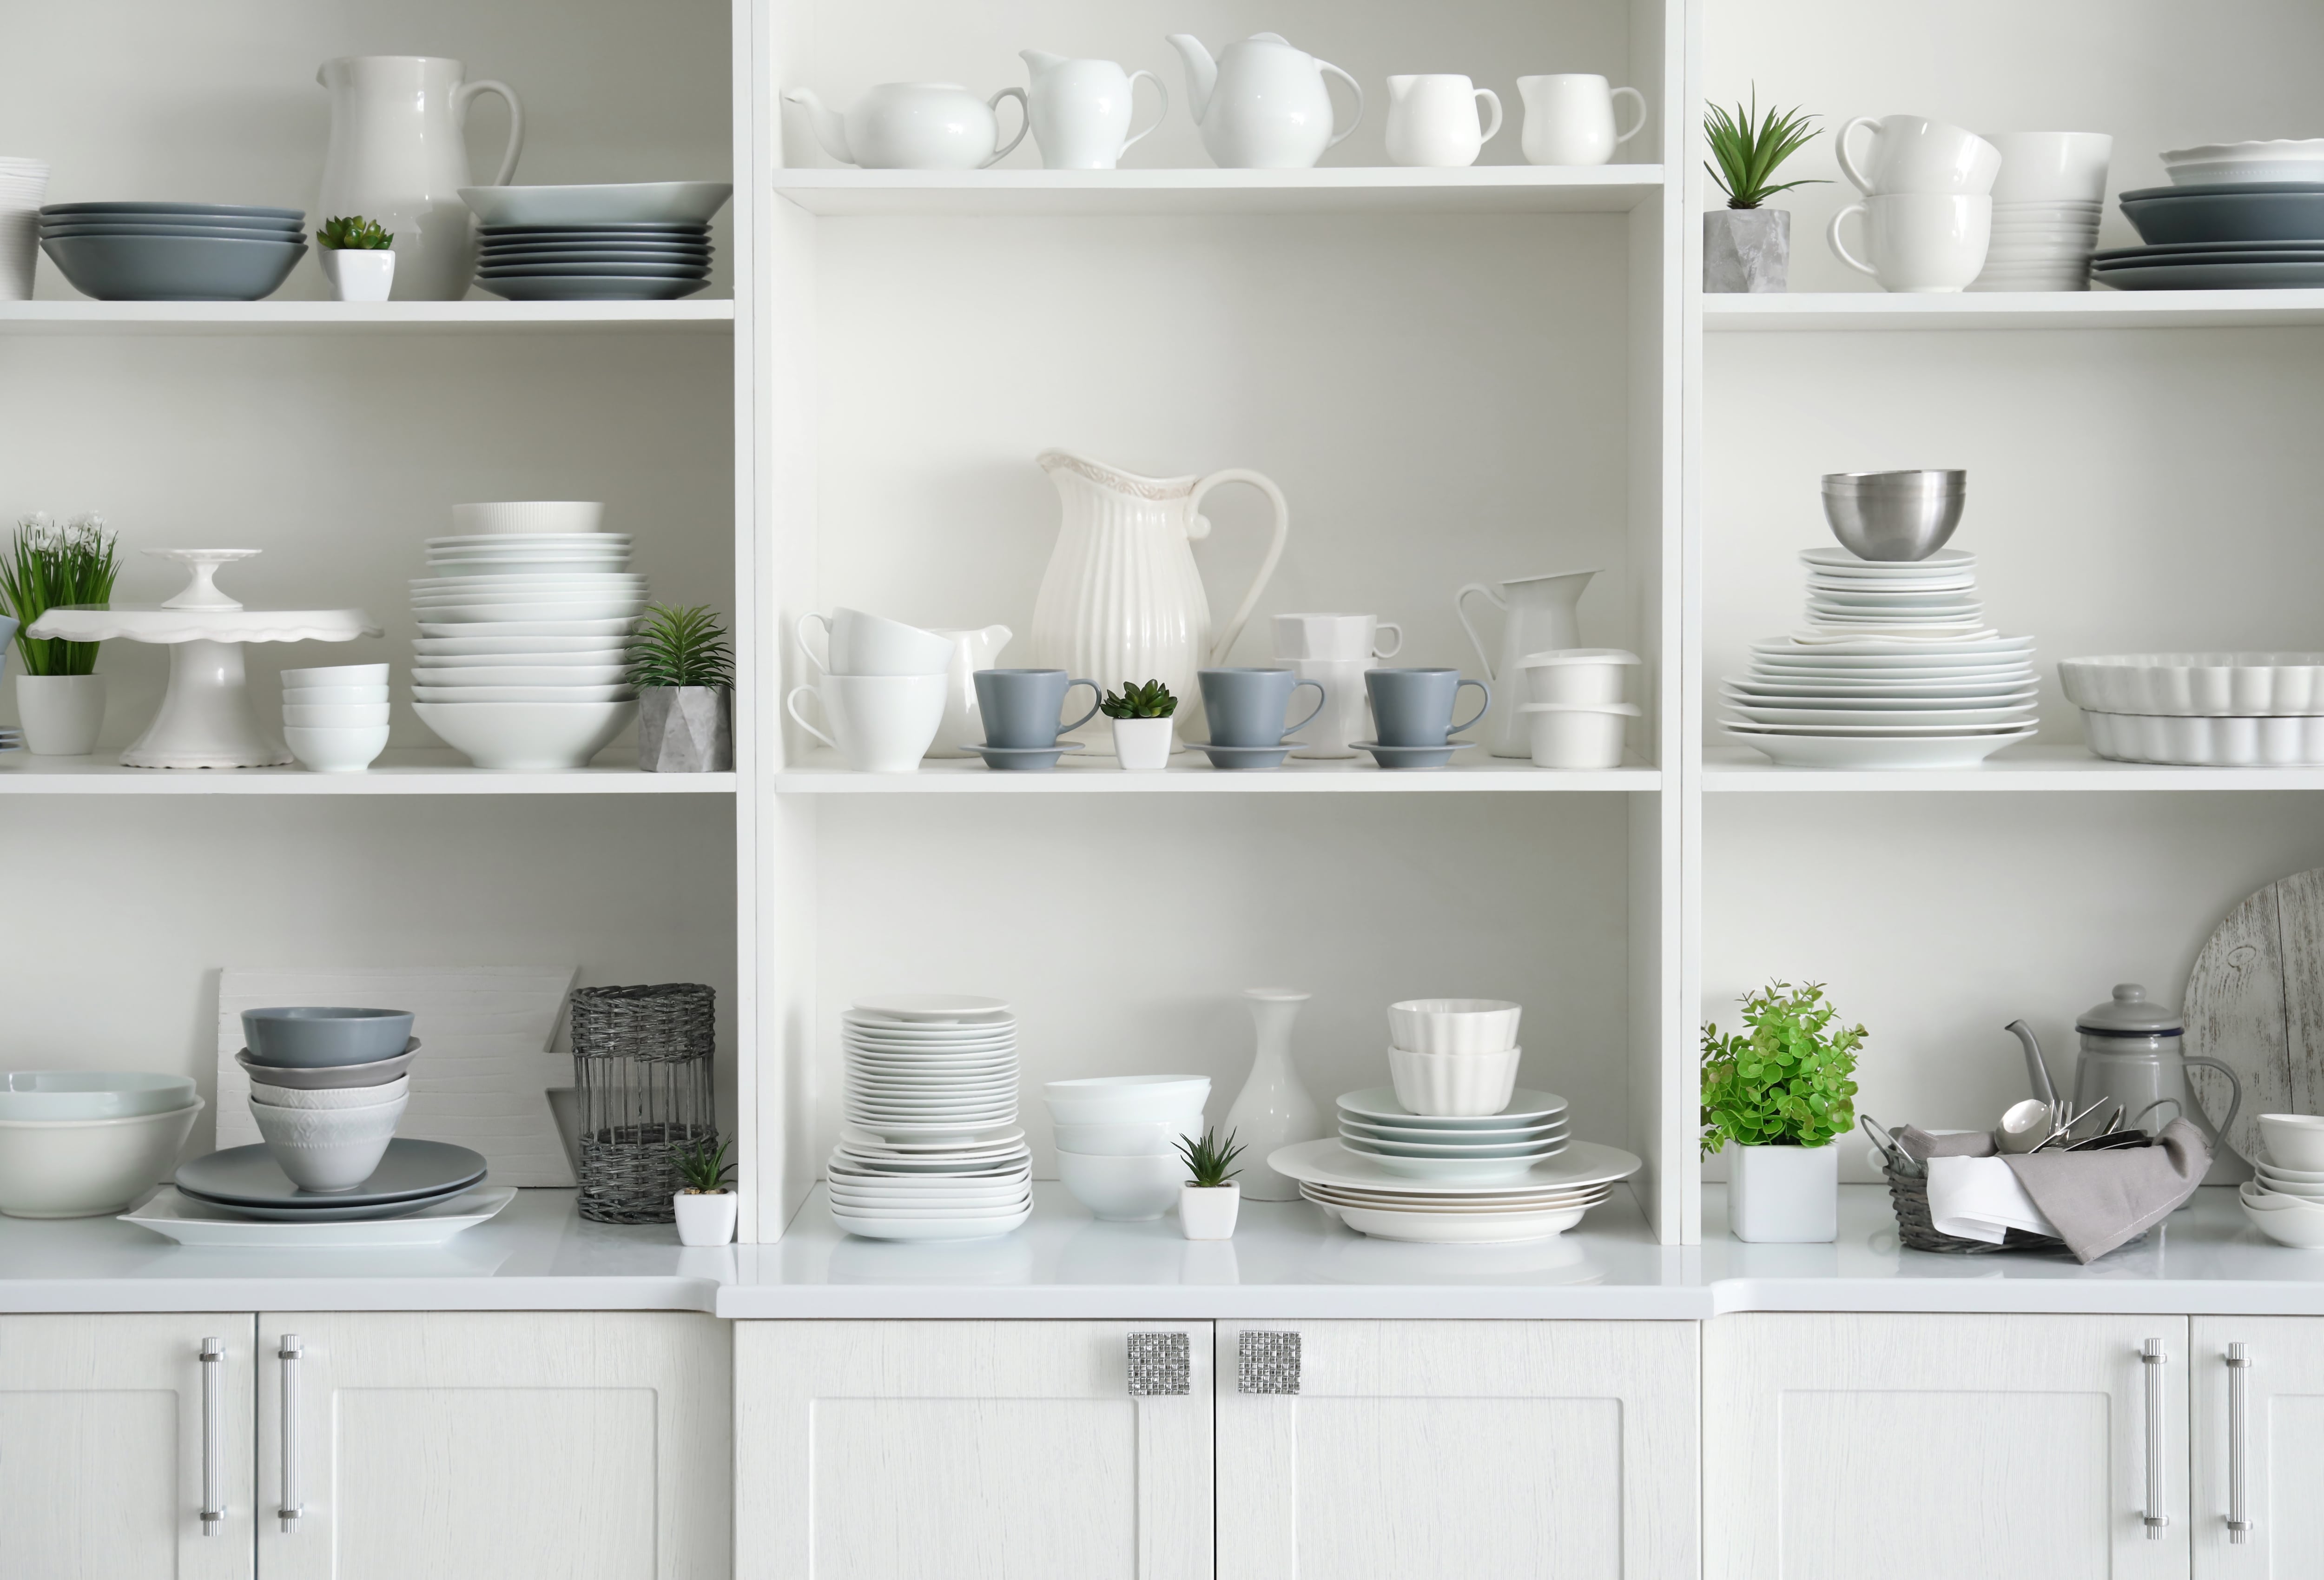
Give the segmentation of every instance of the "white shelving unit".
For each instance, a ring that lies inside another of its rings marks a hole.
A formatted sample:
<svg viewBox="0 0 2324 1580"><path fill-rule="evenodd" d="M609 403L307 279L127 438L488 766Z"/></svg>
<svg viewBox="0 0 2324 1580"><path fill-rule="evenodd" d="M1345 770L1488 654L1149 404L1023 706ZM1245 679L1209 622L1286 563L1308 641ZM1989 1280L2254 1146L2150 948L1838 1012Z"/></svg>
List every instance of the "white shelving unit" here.
<svg viewBox="0 0 2324 1580"><path fill-rule="evenodd" d="M1703 328L1713 334L1860 332L1889 330L1996 330L2225 328L2324 326L2324 290L2123 291L2095 289L2086 293L2003 292L1929 296L1895 296L1868 292L1810 292L1703 297Z"/></svg>

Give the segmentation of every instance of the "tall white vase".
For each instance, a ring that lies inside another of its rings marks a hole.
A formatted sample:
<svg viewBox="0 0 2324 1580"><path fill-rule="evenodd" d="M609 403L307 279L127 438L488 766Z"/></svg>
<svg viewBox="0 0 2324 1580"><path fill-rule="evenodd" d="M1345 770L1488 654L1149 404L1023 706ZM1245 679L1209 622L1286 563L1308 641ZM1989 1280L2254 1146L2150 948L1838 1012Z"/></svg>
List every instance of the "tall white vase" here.
<svg viewBox="0 0 2324 1580"><path fill-rule="evenodd" d="M1301 1007L1312 995L1294 989L1256 988L1243 991L1256 1026L1257 1049L1251 1071L1220 1129L1244 1148L1239 1179L1245 1198L1262 1201L1300 1200L1296 1183L1265 1164L1268 1155L1283 1146L1323 1138L1328 1133L1323 1115L1298 1077L1289 1058L1291 1030Z"/></svg>

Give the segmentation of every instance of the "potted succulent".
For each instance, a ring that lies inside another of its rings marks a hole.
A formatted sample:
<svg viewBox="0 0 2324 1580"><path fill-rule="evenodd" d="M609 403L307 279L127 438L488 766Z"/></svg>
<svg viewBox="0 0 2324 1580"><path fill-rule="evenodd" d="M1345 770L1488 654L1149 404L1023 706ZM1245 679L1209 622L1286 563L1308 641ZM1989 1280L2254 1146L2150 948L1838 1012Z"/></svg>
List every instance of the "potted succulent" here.
<svg viewBox="0 0 2324 1580"><path fill-rule="evenodd" d="M1714 1022L1703 1028L1702 1058L1702 1148L1707 1156L1733 1142L1729 1190L1730 1228L1737 1238L1750 1242L1816 1243L1836 1239L1838 1153L1834 1141L1853 1129L1856 1054L1867 1033L1861 1025L1834 1030L1837 1015L1820 984L1797 988L1779 981L1743 1000L1744 1031L1722 1037Z"/></svg>
<svg viewBox="0 0 2324 1580"><path fill-rule="evenodd" d="M1190 1177L1181 1185L1179 1215L1183 1234L1189 1240L1223 1240L1231 1238L1239 1214L1240 1187L1231 1178L1240 1171L1231 1166L1242 1151L1231 1132L1222 1142L1213 1128L1196 1140L1179 1138L1173 1143L1186 1164Z"/></svg>
<svg viewBox="0 0 2324 1580"><path fill-rule="evenodd" d="M1728 199L1727 208L1704 214L1704 291L1715 293L1780 293L1786 291L1791 217L1788 210L1762 208L1766 199L1804 184L1827 184L1812 178L1777 183L1773 180L1780 166L1816 134L1812 117L1798 110L1757 112L1755 88L1751 106L1711 106L1706 115L1703 132L1715 162L1705 166Z"/></svg>
<svg viewBox="0 0 2324 1580"><path fill-rule="evenodd" d="M1107 692L1101 700L1101 709L1110 720L1117 756L1123 770L1150 772L1165 769L1171 751L1177 699L1160 679L1152 679L1143 684L1125 683L1119 692Z"/></svg>
<svg viewBox="0 0 2324 1580"><path fill-rule="evenodd" d="M18 709L26 749L38 755L79 756L94 751L105 711L105 681L93 672L99 643L30 639L24 632L48 610L60 605L108 604L118 570L116 539L97 514L84 514L60 528L43 512L21 517L14 541L0 565L0 599L17 624L14 640L24 670L16 682Z"/></svg>
<svg viewBox="0 0 2324 1580"><path fill-rule="evenodd" d="M329 217L316 233L318 263L331 284L337 300L351 302L376 302L389 300L394 272L393 236L375 222L358 215Z"/></svg>
<svg viewBox="0 0 2324 1580"><path fill-rule="evenodd" d="M727 1183L733 1166L726 1160L731 1142L714 1144L706 1138L678 1151L675 1161L685 1186L673 1196L675 1220L681 1243L687 1246L724 1246L731 1242L735 1232L739 1198Z"/></svg>
<svg viewBox="0 0 2324 1580"><path fill-rule="evenodd" d="M732 730L733 654L717 616L708 607L673 607L657 605L649 606L641 629L630 641L629 683L640 691L640 767L647 772L732 772L733 765Z"/></svg>

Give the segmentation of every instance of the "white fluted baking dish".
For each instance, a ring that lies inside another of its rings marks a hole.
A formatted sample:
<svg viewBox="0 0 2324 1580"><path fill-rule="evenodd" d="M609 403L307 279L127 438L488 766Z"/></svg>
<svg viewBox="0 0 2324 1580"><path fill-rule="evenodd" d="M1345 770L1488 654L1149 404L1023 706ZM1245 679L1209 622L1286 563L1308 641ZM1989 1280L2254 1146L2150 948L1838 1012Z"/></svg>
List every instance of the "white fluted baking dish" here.
<svg viewBox="0 0 2324 1580"><path fill-rule="evenodd" d="M2080 707L2111 715L2259 717L2324 715L2324 652L2200 652L2136 654L2068 659L2058 665L2066 698Z"/></svg>
<svg viewBox="0 0 2324 1580"><path fill-rule="evenodd" d="M2298 716L2216 717L2122 714L2084 710L2088 744L2098 756L2118 761L2182 765L2276 767L2324 766L2324 716Z"/></svg>

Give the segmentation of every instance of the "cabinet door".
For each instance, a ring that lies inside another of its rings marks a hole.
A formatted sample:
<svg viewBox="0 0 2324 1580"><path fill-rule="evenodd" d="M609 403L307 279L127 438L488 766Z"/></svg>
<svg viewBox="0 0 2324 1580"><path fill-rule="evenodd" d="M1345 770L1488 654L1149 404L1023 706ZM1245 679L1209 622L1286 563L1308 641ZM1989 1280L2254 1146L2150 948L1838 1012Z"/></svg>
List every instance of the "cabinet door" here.
<svg viewBox="0 0 2324 1580"><path fill-rule="evenodd" d="M751 1580L1201 1580L1212 1572L1212 1416L1209 1324L1061 1321L759 1321L736 1323L737 1577ZM1156 1360L1133 1382L1127 1359L1133 1334Z"/></svg>
<svg viewBox="0 0 2324 1580"><path fill-rule="evenodd" d="M2040 1575L2044 1580L2127 1580L2187 1575L2187 1321L2181 1317L1759 1314L1716 1318L1706 1328L1704 1349L1705 1576L1723 1580L1963 1580L1963 1576ZM2147 1526L2149 1460L2157 1471L2161 1527ZM2141 1354L2148 1340L2160 1340L2162 1360L2150 1367ZM2149 1379L2158 1405L2150 1437Z"/></svg>
<svg viewBox="0 0 2324 1580"><path fill-rule="evenodd" d="M260 1318L258 1411L259 1566L262 1580L503 1580L518 1575L595 1580L724 1580L731 1539L731 1352L725 1326L707 1316L667 1313L266 1314ZM302 1511L295 1520L279 1516L287 1501Z"/></svg>
<svg viewBox="0 0 2324 1580"><path fill-rule="evenodd" d="M225 1580L250 1575L252 1560L251 1411L253 1318L244 1314L0 1316L0 1578L21 1580L88 1576L111 1580ZM205 1507L221 1516L205 1523Z"/></svg>
<svg viewBox="0 0 2324 1580"><path fill-rule="evenodd" d="M2303 1577L2324 1575L2324 1318L2201 1317L2192 1323L2191 1365L2194 1428L2192 1539L2198 1577ZM2248 1522L2240 1542L2228 1521L2237 1517Z"/></svg>
<svg viewBox="0 0 2324 1580"><path fill-rule="evenodd" d="M1692 1580L1697 1574L1698 1326L1684 1322L1322 1321L1217 1325L1219 1580L1461 1580L1539 1575L1568 1580Z"/></svg>

